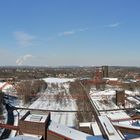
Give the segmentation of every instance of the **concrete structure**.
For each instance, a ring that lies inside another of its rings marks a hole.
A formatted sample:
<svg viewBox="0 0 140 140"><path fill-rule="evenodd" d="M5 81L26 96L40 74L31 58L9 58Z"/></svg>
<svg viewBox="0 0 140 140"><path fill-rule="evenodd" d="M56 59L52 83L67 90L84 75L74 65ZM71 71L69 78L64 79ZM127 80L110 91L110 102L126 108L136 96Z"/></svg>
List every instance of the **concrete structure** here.
<svg viewBox="0 0 140 140"><path fill-rule="evenodd" d="M79 130L82 132L88 133L89 134L94 135L94 133L92 129L92 122L82 122L84 123L79 123Z"/></svg>
<svg viewBox="0 0 140 140"><path fill-rule="evenodd" d="M27 134L31 134L41 136L43 136L43 139L46 140L47 140L47 128L49 124L50 120L50 113L49 113L45 115L40 115L34 114L29 111L19 120L19 133L20 135Z"/></svg>

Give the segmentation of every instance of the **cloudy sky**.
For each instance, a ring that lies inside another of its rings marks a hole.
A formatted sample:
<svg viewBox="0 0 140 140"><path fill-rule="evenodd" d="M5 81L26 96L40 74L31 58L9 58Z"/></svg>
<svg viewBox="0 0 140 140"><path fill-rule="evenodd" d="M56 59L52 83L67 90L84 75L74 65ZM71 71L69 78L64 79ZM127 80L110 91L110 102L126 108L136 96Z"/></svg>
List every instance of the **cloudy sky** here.
<svg viewBox="0 0 140 140"><path fill-rule="evenodd" d="M136 66L140 66L140 0L0 0L0 65L23 65L46 66L61 66L78 65L82 66L93 65L115 65Z"/></svg>

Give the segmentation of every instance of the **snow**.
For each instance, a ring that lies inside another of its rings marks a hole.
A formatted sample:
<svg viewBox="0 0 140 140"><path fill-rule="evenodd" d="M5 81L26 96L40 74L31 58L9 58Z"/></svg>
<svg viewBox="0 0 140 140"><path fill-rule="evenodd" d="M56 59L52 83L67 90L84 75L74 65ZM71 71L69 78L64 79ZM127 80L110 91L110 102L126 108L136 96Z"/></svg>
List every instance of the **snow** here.
<svg viewBox="0 0 140 140"><path fill-rule="evenodd" d="M50 126L49 124L48 130L52 131L56 133L69 138L75 140L94 140L92 139L97 140L103 140L103 138L102 137L98 137L87 134L73 129L67 127L56 123L52 121L51 120Z"/></svg>
<svg viewBox="0 0 140 140"><path fill-rule="evenodd" d="M130 116L126 114L123 110L119 110L115 111L112 111L100 112L101 115L106 115L112 120L125 119L129 119L130 117Z"/></svg>
<svg viewBox="0 0 140 140"><path fill-rule="evenodd" d="M102 79L112 81L118 81L118 78L110 78L106 77Z"/></svg>
<svg viewBox="0 0 140 140"><path fill-rule="evenodd" d="M56 101L54 100L50 100L46 98L42 97L41 97L35 101L29 108L41 109L48 110L74 110L72 111L76 110L77 107L75 101L71 99L69 101L68 100L64 106L64 104L56 103ZM58 112L51 112L51 119L56 122L69 126L73 127L74 125L75 127L75 117L76 119L75 113L66 113L62 112L64 113Z"/></svg>
<svg viewBox="0 0 140 140"><path fill-rule="evenodd" d="M2 90L3 92L8 95L11 95L11 96L16 96L17 98L16 92L12 84L10 84L6 82L0 82L0 88L2 88ZM6 83L7 83L7 84ZM4 86L5 85L5 86ZM3 86L4 86L4 87ZM2 87L3 87L3 88Z"/></svg>
<svg viewBox="0 0 140 140"><path fill-rule="evenodd" d="M116 124L120 124L128 126L129 125L130 126L134 126L139 128L140 130L140 120L128 120L124 121L120 121L114 122Z"/></svg>
<svg viewBox="0 0 140 140"><path fill-rule="evenodd" d="M139 82L139 80L130 79L130 82L137 83L135 82Z"/></svg>
<svg viewBox="0 0 140 140"><path fill-rule="evenodd" d="M33 114L29 114L25 119L25 121L39 122L44 123L46 121L47 117L47 115L43 115Z"/></svg>
<svg viewBox="0 0 140 140"><path fill-rule="evenodd" d="M119 109L119 107L111 101L109 100L108 99L105 103L103 100L95 100L93 96L92 101L93 101L95 105L98 110L106 110L115 109Z"/></svg>
<svg viewBox="0 0 140 140"><path fill-rule="evenodd" d="M139 91L137 90L133 91L127 90L125 90L125 94L132 96L139 95Z"/></svg>
<svg viewBox="0 0 140 140"><path fill-rule="evenodd" d="M72 82L76 79L66 78L55 78L51 77L49 78L43 78L44 81L48 83L61 83Z"/></svg>
<svg viewBox="0 0 140 140"><path fill-rule="evenodd" d="M43 79L46 83L47 81L48 87L44 93L41 93L39 98L28 107L31 108L39 109L50 110L69 110L76 111L77 109L77 107L75 99L72 99L71 95L69 93L69 82L72 82L76 79L64 78L43 78ZM73 127L75 126L76 114L77 113L68 113L62 112L64 113L58 112L51 112L51 119L58 123L60 123L68 126ZM65 98L61 98L60 101L56 99L58 94L60 94L63 96L61 97L66 96Z"/></svg>
<svg viewBox="0 0 140 140"><path fill-rule="evenodd" d="M95 136L99 136L102 135L102 134L98 125L97 122L92 122L91 125L93 132Z"/></svg>
<svg viewBox="0 0 140 140"><path fill-rule="evenodd" d="M116 91L111 89L107 89L103 91L99 90L94 89L96 88L91 88L90 93L89 93L92 100L98 110L105 110L116 109L120 108L114 103L113 104L112 97L114 97L116 95Z"/></svg>
<svg viewBox="0 0 140 140"><path fill-rule="evenodd" d="M113 126L109 119L105 116L99 116L99 119L101 123L103 128L104 128L105 131L108 136L109 139L112 140L122 140L122 138Z"/></svg>
<svg viewBox="0 0 140 140"><path fill-rule="evenodd" d="M15 136L17 137L6 139L9 140L40 140L40 138L28 136L19 135L21 136Z"/></svg>
<svg viewBox="0 0 140 140"><path fill-rule="evenodd" d="M91 97L94 96L100 96L101 97L103 95L107 95L105 96L109 95L107 96L113 95L111 96L116 95L116 90L108 89L102 91L100 90L96 90L95 88L91 88L90 93L89 93Z"/></svg>
<svg viewBox="0 0 140 140"><path fill-rule="evenodd" d="M140 101L136 99L133 97L127 97L128 100L137 104L137 105L140 104Z"/></svg>
<svg viewBox="0 0 140 140"><path fill-rule="evenodd" d="M59 78L44 78L48 85L48 87L44 93L41 93L39 98L28 107L31 108L39 109L50 110L67 110L76 111L77 109L77 107L75 99L72 99L72 98L69 92L69 82L73 82L74 80L75 79ZM75 125L76 119L76 113L60 112L51 112L51 119L54 121L58 123L72 127L76 126ZM58 96L60 95L61 97Z"/></svg>
<svg viewBox="0 0 140 140"><path fill-rule="evenodd" d="M110 88L103 91L97 90L93 88L91 88L90 93L89 93L92 100L94 104L99 111L101 110L105 110L104 112L100 112L101 115L106 115L111 119L113 120L120 119L130 118L130 116L126 114L123 110L116 110L114 109L119 109L119 107L112 101L112 97L116 95L116 90L110 89ZM109 110L113 110L113 109L116 111L106 111Z"/></svg>
<svg viewBox="0 0 140 140"><path fill-rule="evenodd" d="M138 126L134 126L126 124L114 122L113 125L123 127L132 129L136 130L140 130L140 127Z"/></svg>

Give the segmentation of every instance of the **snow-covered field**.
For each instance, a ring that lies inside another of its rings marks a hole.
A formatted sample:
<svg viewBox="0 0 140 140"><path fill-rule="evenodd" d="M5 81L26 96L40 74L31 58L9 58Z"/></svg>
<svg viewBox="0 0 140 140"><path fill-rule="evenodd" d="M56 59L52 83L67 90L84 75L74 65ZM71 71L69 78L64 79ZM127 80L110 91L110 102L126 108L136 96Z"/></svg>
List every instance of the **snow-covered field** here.
<svg viewBox="0 0 140 140"><path fill-rule="evenodd" d="M70 78L55 78L51 77L49 78L43 78L43 80L47 83L59 83L57 84L63 83L72 82L76 79Z"/></svg>
<svg viewBox="0 0 140 140"><path fill-rule="evenodd" d="M60 78L44 78L43 80L48 83L48 87L45 92L40 94L40 98L39 98L34 102L33 103L30 107L31 108L41 109L48 110L70 110L74 111L78 109L77 108L76 103L74 98L73 100L69 92L69 83L74 81L74 79ZM51 119L56 122L58 123L72 127L76 126L75 125L76 119L76 114L74 113L68 113L62 112L64 113L58 112L52 112L51 115Z"/></svg>

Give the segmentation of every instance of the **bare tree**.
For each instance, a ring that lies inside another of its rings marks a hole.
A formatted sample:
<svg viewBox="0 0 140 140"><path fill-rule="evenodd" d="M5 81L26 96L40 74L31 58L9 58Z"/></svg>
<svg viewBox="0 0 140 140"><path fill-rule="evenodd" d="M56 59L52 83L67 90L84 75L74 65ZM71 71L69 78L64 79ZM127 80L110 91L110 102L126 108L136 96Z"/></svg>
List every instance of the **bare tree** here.
<svg viewBox="0 0 140 140"><path fill-rule="evenodd" d="M28 103L29 102L34 98L36 98L38 92L39 92L46 89L47 88L47 84L42 80L37 80L31 81L33 80L29 80L25 81L22 81L18 83L15 87L19 96L23 99L24 103Z"/></svg>
<svg viewBox="0 0 140 140"><path fill-rule="evenodd" d="M93 113L91 112L86 112L87 110L92 111L92 106L87 96L86 92L88 92L89 92L90 88L90 87L87 82L83 83L83 84L85 88L84 90L80 83L82 81L78 81L77 79L77 81L70 83L70 90L69 88L70 93L73 98L76 98L76 102L79 113L78 111L77 116L77 120L80 122L92 121L93 119ZM79 112L82 111L84 112ZM85 90L86 88L86 91Z"/></svg>

